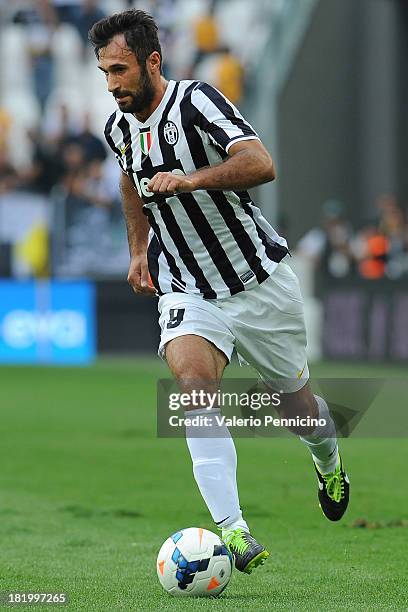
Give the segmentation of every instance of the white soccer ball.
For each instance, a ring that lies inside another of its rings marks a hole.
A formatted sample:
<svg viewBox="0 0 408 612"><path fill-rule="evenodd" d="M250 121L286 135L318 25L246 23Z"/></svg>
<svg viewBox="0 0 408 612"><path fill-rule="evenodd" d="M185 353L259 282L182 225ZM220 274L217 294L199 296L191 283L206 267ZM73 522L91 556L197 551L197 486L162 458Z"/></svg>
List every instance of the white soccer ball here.
<svg viewBox="0 0 408 612"><path fill-rule="evenodd" d="M202 528L188 528L179 531L172 535L163 543L157 558L157 574L162 587L169 593L176 596L215 596L220 594L227 586L231 576L233 564L232 556L227 547L217 535Z"/></svg>

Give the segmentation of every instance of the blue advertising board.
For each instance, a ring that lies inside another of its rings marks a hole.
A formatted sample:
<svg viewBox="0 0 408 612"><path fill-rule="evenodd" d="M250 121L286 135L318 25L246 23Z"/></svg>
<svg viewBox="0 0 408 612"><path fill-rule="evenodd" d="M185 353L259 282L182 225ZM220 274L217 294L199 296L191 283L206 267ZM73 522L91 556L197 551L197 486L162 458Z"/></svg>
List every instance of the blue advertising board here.
<svg viewBox="0 0 408 612"><path fill-rule="evenodd" d="M95 323L95 293L93 284L85 281L75 282L52 281L20 282L0 279L0 362L9 363L87 364L94 359L96 352Z"/></svg>

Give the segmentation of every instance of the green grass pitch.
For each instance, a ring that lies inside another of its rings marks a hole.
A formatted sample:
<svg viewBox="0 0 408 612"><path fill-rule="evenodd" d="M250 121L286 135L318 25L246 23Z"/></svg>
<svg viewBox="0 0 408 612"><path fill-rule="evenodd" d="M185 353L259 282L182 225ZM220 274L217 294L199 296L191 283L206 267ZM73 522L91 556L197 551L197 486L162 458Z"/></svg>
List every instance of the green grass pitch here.
<svg viewBox="0 0 408 612"><path fill-rule="evenodd" d="M155 558L162 541L176 530L191 525L214 529L194 482L185 441L157 439L155 407L156 379L167 374L158 360L103 360L88 369L31 368L7 367L0 368L0 590L68 592L70 600L69 610L235 610L352 611L408 610L407 583L408 551L407 439L353 439L342 441L343 455L353 483L351 506L342 522L330 525L317 506L315 479L306 449L295 439L237 439L241 503L255 535L270 549L271 556L266 565L249 576L235 572L228 588L218 600L174 599L162 591L156 577ZM407 376L404 368L325 364L313 367L314 376ZM353 524L358 518L372 522L371 528L356 528Z"/></svg>

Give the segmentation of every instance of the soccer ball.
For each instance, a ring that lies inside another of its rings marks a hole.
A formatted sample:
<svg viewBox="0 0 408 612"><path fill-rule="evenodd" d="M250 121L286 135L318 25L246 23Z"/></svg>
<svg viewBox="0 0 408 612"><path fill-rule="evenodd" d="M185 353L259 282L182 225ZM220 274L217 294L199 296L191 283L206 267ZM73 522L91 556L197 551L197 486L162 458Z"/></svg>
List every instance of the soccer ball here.
<svg viewBox="0 0 408 612"><path fill-rule="evenodd" d="M226 546L216 534L202 528L188 528L179 531L171 536L163 543L157 558L157 574L162 587L169 593L176 596L217 596L226 588L231 576L233 563L231 554Z"/></svg>

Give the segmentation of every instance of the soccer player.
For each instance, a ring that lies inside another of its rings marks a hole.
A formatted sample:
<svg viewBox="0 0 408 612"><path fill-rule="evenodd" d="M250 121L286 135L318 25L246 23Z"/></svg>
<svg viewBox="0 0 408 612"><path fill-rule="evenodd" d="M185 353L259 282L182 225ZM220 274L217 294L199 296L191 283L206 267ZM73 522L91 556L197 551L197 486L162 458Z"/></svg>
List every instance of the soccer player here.
<svg viewBox="0 0 408 612"><path fill-rule="evenodd" d="M325 419L326 425L313 429L293 429L311 452L318 479L318 495L323 514L332 521L339 521L348 506L349 484L338 450L335 427L324 399L313 394L309 385L302 297L297 278L285 261L288 251L286 241L275 232L252 201L246 189L275 179L274 163L252 127L223 95L208 84L197 81L166 81L162 74L162 55L157 26L151 16L140 10L131 10L100 20L90 30L90 38L110 92L119 106L106 123L105 135L122 169L121 187L131 258L128 281L136 292L158 295L161 332L159 354L166 360L182 391L188 392L198 387L209 390L217 387L234 350L257 370L262 380L272 388L278 379L282 393L280 411L282 416L297 416ZM237 459L234 443L226 426L220 428L216 436L209 436L203 429L186 426L186 436L196 482L213 519L234 556L236 569L249 573L270 555L252 536L240 507L236 478ZM203 411L213 422L220 409L201 408L186 412L196 415ZM155 287L149 287L149 274Z"/></svg>

